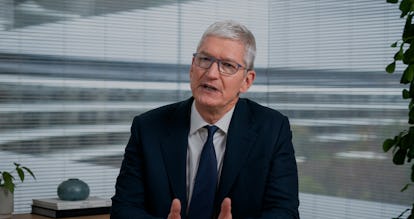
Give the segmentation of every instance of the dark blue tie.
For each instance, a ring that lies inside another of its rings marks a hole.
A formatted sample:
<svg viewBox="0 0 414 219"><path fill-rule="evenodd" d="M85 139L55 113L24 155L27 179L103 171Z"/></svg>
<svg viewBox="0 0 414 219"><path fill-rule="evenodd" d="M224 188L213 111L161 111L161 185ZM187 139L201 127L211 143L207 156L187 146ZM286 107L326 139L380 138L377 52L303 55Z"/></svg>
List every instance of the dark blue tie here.
<svg viewBox="0 0 414 219"><path fill-rule="evenodd" d="M214 202L217 184L218 177L217 170L217 160L214 147L213 140L214 133L218 130L218 126L205 126L208 130L208 135L207 140L204 145L201 153L198 170L196 176L191 200L188 215L188 219L211 219L213 215Z"/></svg>

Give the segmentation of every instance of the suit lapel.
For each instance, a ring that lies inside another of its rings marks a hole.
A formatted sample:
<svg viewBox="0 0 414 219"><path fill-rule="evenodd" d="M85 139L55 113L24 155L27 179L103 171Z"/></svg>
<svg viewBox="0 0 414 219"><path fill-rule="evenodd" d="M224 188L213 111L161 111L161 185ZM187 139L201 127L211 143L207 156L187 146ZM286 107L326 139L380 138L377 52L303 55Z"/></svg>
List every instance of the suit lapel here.
<svg viewBox="0 0 414 219"><path fill-rule="evenodd" d="M186 185L186 167L187 157L188 135L190 124L191 105L194 99L190 98L189 100L182 102L172 114L168 124L166 124L168 130L168 134L161 145L164 161L167 171L173 196L180 199L182 206L182 215L185 215L185 209L187 208ZM234 182L249 154L256 139L257 133L253 130L254 120L245 100L240 99L235 108L230 124L227 138L225 155L221 174L217 200L223 200L228 194ZM216 203L218 207L220 203Z"/></svg>
<svg viewBox="0 0 414 219"><path fill-rule="evenodd" d="M221 175L217 200L223 200L228 194L240 170L247 158L257 137L257 133L253 129L254 124L254 120L245 100L240 99L237 104L232 117L229 128L226 145L226 149ZM220 207L220 203L215 203L219 205Z"/></svg>
<svg viewBox="0 0 414 219"><path fill-rule="evenodd" d="M186 165L187 157L188 135L189 130L190 126L190 114L192 99L190 99L181 103L180 103L175 112L172 112L170 118L169 123L165 124L169 132L167 136L163 141L161 146L163 154L164 161L167 171L170 183L171 188L174 198L179 198L182 205L182 209L186 209L187 198L186 197Z"/></svg>

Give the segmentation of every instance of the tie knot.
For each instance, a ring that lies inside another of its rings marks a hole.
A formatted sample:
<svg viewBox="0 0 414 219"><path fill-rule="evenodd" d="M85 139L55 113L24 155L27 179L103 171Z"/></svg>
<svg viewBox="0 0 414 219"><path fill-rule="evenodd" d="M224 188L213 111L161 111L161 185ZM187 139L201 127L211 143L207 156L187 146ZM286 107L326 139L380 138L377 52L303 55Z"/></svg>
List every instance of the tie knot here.
<svg viewBox="0 0 414 219"><path fill-rule="evenodd" d="M207 125L203 127L207 128L208 132L208 138L213 136L214 134L218 129L218 127L214 125Z"/></svg>

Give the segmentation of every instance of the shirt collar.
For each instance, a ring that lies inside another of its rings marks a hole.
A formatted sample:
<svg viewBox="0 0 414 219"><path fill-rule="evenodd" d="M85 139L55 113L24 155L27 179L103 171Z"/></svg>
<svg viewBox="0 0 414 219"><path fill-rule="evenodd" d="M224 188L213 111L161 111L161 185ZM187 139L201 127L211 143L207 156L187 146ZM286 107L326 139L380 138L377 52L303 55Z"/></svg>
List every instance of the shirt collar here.
<svg viewBox="0 0 414 219"><path fill-rule="evenodd" d="M191 111L191 117L190 130L189 134L191 135L198 131L201 128L207 125L213 125L217 126L220 130L227 134L230 123L235 107L231 108L225 115L214 124L210 124L203 120L203 119L197 110L195 106L195 101L193 101Z"/></svg>

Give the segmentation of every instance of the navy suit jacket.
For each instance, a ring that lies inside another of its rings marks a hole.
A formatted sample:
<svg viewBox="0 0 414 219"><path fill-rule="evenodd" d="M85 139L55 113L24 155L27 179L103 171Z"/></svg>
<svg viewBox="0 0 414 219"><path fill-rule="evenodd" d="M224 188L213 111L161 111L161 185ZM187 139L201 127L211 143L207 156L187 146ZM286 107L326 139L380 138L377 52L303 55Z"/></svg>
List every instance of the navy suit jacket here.
<svg viewBox="0 0 414 219"><path fill-rule="evenodd" d="M221 175L215 205L215 216L219 213L221 203L226 196L232 199L232 214L234 219L245 218L299 218L298 181L297 169L292 142L292 136L288 119L279 112L260 105L247 99L240 98L236 105L229 127ZM182 218L186 217L187 200L186 187L186 165L191 106L194 98L155 109L135 117L131 129L131 135L125 150L124 158L116 184L116 192L112 199L111 219L167 218L173 198L179 198L182 208L181 212Z"/></svg>

